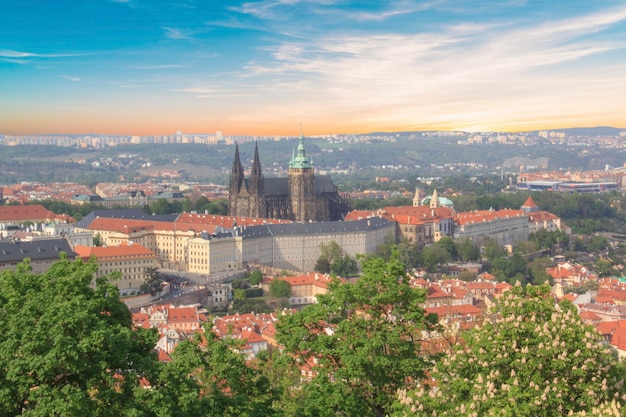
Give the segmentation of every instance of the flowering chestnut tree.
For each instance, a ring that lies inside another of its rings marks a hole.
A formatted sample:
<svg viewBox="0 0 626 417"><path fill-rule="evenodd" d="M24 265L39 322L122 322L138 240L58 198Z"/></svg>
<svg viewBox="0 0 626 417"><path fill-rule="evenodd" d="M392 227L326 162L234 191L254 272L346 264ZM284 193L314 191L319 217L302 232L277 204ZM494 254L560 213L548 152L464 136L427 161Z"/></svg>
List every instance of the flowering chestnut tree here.
<svg viewBox="0 0 626 417"><path fill-rule="evenodd" d="M400 392L393 416L423 415L430 416L561 416L587 412L604 409L617 409L623 390L623 369L595 329L581 322L574 305L567 301L556 304L548 286L529 287L524 288L517 286L503 296L481 327L463 334L461 343L435 366L430 377L416 389Z"/></svg>

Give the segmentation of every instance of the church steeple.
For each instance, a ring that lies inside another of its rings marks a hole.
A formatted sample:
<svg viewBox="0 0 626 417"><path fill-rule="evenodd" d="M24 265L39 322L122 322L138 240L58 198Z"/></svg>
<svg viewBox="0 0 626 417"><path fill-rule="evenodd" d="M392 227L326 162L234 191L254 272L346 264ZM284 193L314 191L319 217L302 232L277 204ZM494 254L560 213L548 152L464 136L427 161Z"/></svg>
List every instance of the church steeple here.
<svg viewBox="0 0 626 417"><path fill-rule="evenodd" d="M419 189L416 185L415 192L415 194L413 200L413 206L415 207L420 206L421 202L420 194L421 194Z"/></svg>
<svg viewBox="0 0 626 417"><path fill-rule="evenodd" d="M253 163L251 168L250 181L250 191L252 194L256 194L260 195L263 194L263 178L259 155L258 150L258 143L255 142L255 150Z"/></svg>
<svg viewBox="0 0 626 417"><path fill-rule="evenodd" d="M245 178L244 177L244 171L241 162L239 154L238 144L236 144L235 155L234 159L230 178L229 195L229 216L238 216L238 196Z"/></svg>
<svg viewBox="0 0 626 417"><path fill-rule="evenodd" d="M297 148L297 152L294 157L292 154L292 159L289 165L290 168L298 168L302 169L307 168L312 168L312 163L307 159L305 150L304 145L302 129L301 125L300 132L299 143Z"/></svg>
<svg viewBox="0 0 626 417"><path fill-rule="evenodd" d="M440 207L438 194L436 188L433 192L430 202L430 208L438 208Z"/></svg>
<svg viewBox="0 0 626 417"><path fill-rule="evenodd" d="M239 153L238 144L236 143L235 155L232 168L230 182L230 189L237 192L240 190L242 182L244 181L244 171L241 162Z"/></svg>

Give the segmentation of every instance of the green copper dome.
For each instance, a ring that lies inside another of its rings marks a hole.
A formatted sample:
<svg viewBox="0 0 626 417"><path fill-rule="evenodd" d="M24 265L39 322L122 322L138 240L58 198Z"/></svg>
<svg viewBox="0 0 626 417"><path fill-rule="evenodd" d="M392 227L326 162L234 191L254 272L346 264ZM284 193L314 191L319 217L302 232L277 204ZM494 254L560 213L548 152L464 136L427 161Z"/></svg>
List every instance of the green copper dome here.
<svg viewBox="0 0 626 417"><path fill-rule="evenodd" d="M312 161L309 161L306 156L305 151L303 140L302 129L301 129L298 147L297 148L297 152L293 153L289 166L291 168L300 168L298 169L306 168L310 168L313 166Z"/></svg>

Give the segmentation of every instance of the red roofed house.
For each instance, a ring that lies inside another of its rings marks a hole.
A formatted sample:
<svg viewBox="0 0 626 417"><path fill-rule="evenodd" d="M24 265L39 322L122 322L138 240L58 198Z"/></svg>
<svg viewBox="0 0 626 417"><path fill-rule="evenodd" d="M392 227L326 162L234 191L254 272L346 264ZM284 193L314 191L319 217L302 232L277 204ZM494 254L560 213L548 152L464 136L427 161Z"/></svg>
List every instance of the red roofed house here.
<svg viewBox="0 0 626 417"><path fill-rule="evenodd" d="M291 296L289 300L290 305L302 305L313 304L317 302L317 295L322 294L326 294L328 286L333 279L330 275L314 272L307 273L309 274L294 276L282 276L274 279L279 279L288 282L291 287ZM266 278L260 283L261 287L265 293L269 293L269 289L272 279ZM340 278L339 279L344 282L346 281Z"/></svg>
<svg viewBox="0 0 626 417"><path fill-rule="evenodd" d="M30 222L34 224L41 224L50 223L55 221L64 222L74 220L65 215L58 215L39 204L34 204L32 205L24 205L0 206L0 237L6 237L5 229L6 230L8 226L19 226L26 222Z"/></svg>
<svg viewBox="0 0 626 417"><path fill-rule="evenodd" d="M620 358L626 357L626 320L618 320L616 321L610 321L599 323L596 328L600 334L604 336L605 341L616 349Z"/></svg>
<svg viewBox="0 0 626 417"><path fill-rule="evenodd" d="M100 247L76 246L74 250L83 260L87 261L94 256L99 267L97 273L97 277L108 275L114 272L122 273L120 279L112 281L120 290L121 295L135 295L147 277L147 269L157 267L157 259L155 254L150 250L140 245L131 243L112 246Z"/></svg>
<svg viewBox="0 0 626 417"><path fill-rule="evenodd" d="M355 210L351 212L346 216L346 220L357 220L375 216L382 217L397 224L396 235L400 238L416 243L421 247L427 244L438 241L442 236L452 236L454 231L454 209L445 207L413 206L399 206L401 207L388 206L376 211L359 210Z"/></svg>

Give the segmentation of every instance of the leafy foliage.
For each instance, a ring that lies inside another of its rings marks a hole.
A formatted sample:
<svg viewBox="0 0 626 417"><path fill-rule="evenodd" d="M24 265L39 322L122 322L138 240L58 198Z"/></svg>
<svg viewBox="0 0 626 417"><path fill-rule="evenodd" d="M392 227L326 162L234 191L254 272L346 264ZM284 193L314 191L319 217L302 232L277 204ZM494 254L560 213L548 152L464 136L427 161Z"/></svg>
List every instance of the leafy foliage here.
<svg viewBox="0 0 626 417"><path fill-rule="evenodd" d="M269 292L272 297L283 298L289 297L291 294L291 288L290 284L286 281L281 279L273 279L269 286Z"/></svg>
<svg viewBox="0 0 626 417"><path fill-rule="evenodd" d="M180 342L172 355L172 361L164 366L154 387L155 393L148 393L153 399L159 415L168 416L172 415L214 417L247 417L271 415L271 406L272 398L267 379L256 369L247 365L244 356L236 351L242 347L235 339L221 339L208 329L203 335L198 334L194 339ZM160 400L161 395L175 400L167 402Z"/></svg>
<svg viewBox="0 0 626 417"><path fill-rule="evenodd" d="M411 288L402 265L396 253L387 263L381 258L363 259L363 275L355 284L343 284L336 280L331 283L328 294L318 296L318 303L309 306L294 314L281 317L277 327L277 336L288 352L298 358L299 363L315 364L312 379L302 387L300 416L384 416L389 410L397 389L405 384L407 380L417 380L423 377L428 360L419 354L423 330L433 329L435 318L425 315L422 305L425 298L424 290Z"/></svg>
<svg viewBox="0 0 626 417"><path fill-rule="evenodd" d="M348 254L344 254L343 250L335 241L331 241L327 244L321 243L320 248L322 253L316 262L314 270L323 273L332 273L341 276L355 276L358 272L358 267L355 259L351 258Z"/></svg>
<svg viewBox="0 0 626 417"><path fill-rule="evenodd" d="M140 378L155 371L156 359L151 351L156 341L156 334L142 329L133 329L130 312L119 300L117 288L109 283L106 277L98 278L95 289L89 287L97 267L96 262L69 261L64 257L43 274L31 274L28 262L20 264L16 271L4 271L0 276L0 327L3 337L0 341L0 408L5 416L27 415L40 416L82 415L101 416L139 416L147 408L140 400L143 389L140 385Z"/></svg>
<svg viewBox="0 0 626 417"><path fill-rule="evenodd" d="M515 287L501 298L493 312L492 318L481 327L463 334L461 343L445 358L436 365L431 376L420 388L401 393L394 416L420 415L455 416L561 416L602 406L623 393L624 369L612 356L598 333L580 320L575 307L567 301L555 304L548 286L530 287Z"/></svg>

